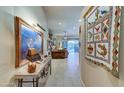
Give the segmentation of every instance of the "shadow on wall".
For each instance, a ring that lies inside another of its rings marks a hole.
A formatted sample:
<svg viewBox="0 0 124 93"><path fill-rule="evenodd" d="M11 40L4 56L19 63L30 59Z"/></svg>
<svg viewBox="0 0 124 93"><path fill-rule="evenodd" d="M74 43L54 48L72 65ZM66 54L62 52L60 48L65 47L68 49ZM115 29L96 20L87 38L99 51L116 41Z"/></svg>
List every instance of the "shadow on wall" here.
<svg viewBox="0 0 124 93"><path fill-rule="evenodd" d="M96 65L91 62L89 62L86 58L84 62L81 63L83 63L83 67L82 67L84 71L83 74L83 81L86 87L111 87L111 86L115 87L119 86L119 79L115 77L112 75L111 74L111 73ZM104 80L103 78L104 76Z"/></svg>

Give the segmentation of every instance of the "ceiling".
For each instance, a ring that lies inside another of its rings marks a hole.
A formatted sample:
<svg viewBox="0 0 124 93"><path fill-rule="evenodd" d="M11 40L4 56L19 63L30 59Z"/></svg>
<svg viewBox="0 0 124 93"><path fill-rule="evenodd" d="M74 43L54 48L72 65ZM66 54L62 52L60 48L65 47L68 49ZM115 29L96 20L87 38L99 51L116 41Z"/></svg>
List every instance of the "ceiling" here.
<svg viewBox="0 0 124 93"><path fill-rule="evenodd" d="M58 35L64 35L66 31L67 33L67 35L70 36L78 36L78 32L79 34L78 30L80 22L79 21L82 9L83 9L83 6L44 6L43 8L47 17L48 24L48 28L53 34Z"/></svg>

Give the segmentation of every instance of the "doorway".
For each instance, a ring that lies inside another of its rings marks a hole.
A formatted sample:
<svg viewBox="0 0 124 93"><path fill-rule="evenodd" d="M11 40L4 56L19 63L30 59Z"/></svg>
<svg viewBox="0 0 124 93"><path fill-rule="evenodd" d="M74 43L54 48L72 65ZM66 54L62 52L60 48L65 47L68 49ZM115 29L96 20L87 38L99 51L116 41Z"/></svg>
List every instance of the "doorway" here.
<svg viewBox="0 0 124 93"><path fill-rule="evenodd" d="M67 49L69 53L78 53L79 51L79 40L68 40L67 45Z"/></svg>

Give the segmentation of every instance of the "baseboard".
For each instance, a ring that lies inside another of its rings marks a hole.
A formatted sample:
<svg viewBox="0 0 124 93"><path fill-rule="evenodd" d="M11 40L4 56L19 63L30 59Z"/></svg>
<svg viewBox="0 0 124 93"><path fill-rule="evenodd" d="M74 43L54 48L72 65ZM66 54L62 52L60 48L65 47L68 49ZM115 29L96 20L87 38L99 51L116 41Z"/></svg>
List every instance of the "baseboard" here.
<svg viewBox="0 0 124 93"><path fill-rule="evenodd" d="M86 87L84 83L81 78L80 76L80 80L83 87Z"/></svg>

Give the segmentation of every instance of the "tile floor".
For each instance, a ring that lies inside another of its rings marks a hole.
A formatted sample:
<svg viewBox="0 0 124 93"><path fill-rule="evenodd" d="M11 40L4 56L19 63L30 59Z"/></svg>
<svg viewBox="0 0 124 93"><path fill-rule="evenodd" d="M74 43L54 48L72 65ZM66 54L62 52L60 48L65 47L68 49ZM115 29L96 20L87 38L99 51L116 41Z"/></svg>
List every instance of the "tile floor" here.
<svg viewBox="0 0 124 93"><path fill-rule="evenodd" d="M52 75L50 75L47 77L39 80L39 87L83 87L80 80L80 75L79 60L79 54L77 53L70 53L67 59L53 59L52 62ZM32 87L32 84L28 83L27 84L25 83L24 82L23 87Z"/></svg>
<svg viewBox="0 0 124 93"><path fill-rule="evenodd" d="M69 54L69 55L67 59L53 59L52 62L52 75L50 76L49 77L45 85L47 87L82 87L81 80L80 82L80 77L79 62L79 54L77 53L73 53Z"/></svg>

